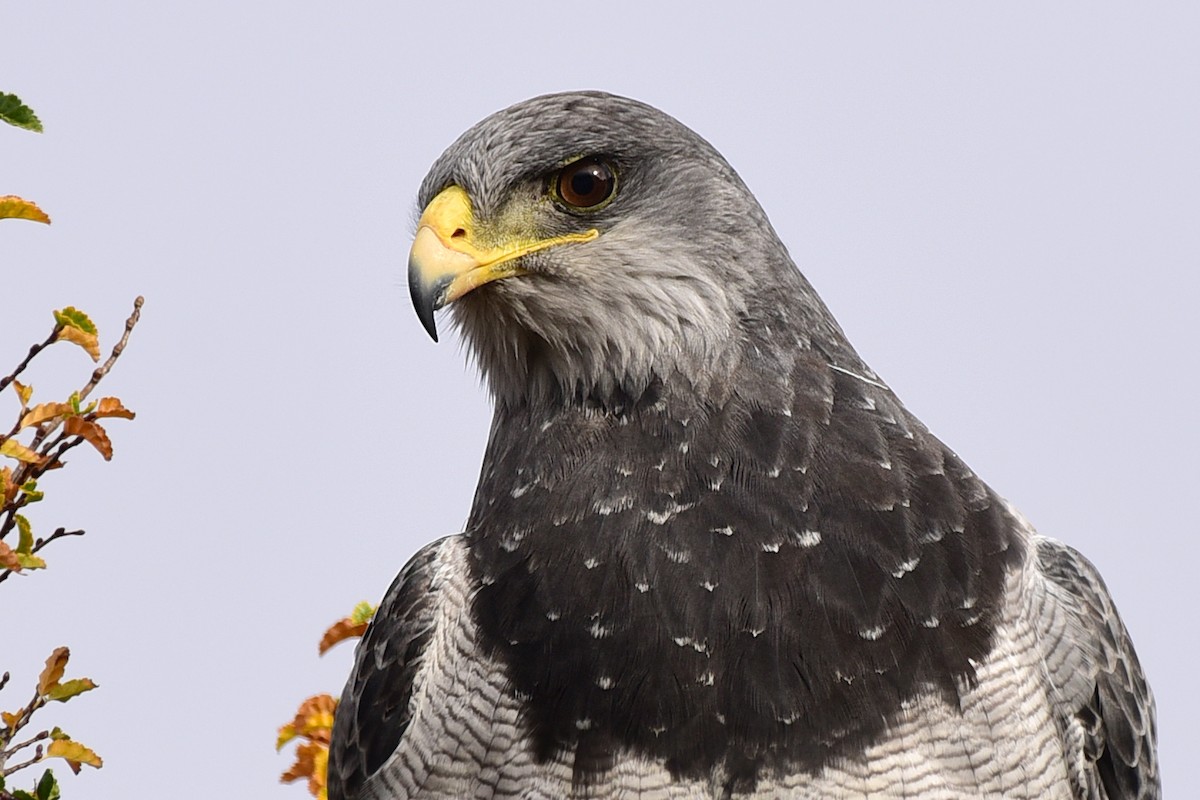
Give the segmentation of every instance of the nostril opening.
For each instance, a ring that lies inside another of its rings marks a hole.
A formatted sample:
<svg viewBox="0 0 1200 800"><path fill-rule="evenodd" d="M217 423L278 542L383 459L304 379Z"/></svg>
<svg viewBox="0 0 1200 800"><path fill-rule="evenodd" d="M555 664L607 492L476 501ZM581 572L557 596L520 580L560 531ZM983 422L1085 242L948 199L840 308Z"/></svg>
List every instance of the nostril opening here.
<svg viewBox="0 0 1200 800"><path fill-rule="evenodd" d="M460 227L455 229L450 238L460 238L465 237L466 233L465 229Z"/></svg>

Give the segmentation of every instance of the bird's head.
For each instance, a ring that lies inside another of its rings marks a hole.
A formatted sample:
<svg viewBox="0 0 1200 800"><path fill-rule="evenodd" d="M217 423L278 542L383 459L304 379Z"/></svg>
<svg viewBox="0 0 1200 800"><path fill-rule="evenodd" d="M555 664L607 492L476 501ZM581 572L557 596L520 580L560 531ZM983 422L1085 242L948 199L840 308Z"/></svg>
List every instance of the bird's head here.
<svg viewBox="0 0 1200 800"><path fill-rule="evenodd" d="M684 378L699 389L729 375L743 359L752 327L811 316L808 327L837 327L790 261L760 206L730 166L707 142L669 116L640 102L591 91L538 97L493 114L463 134L433 165L420 190L420 216L409 262L409 284L415 308L427 331L436 339L435 311L448 304L497 401L510 403L547 398L638 396L653 382Z"/></svg>

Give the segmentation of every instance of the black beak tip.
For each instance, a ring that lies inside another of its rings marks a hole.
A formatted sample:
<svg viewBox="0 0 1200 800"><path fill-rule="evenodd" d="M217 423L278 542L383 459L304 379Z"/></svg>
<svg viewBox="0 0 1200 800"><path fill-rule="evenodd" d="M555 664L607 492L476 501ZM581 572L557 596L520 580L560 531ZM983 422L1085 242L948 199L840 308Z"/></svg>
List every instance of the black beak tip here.
<svg viewBox="0 0 1200 800"><path fill-rule="evenodd" d="M439 285L427 286L420 280L415 270L410 269L409 276L409 286L411 299L417 315L421 323L434 342L438 341L437 329L434 313L440 305L437 301L441 295L444 287Z"/></svg>

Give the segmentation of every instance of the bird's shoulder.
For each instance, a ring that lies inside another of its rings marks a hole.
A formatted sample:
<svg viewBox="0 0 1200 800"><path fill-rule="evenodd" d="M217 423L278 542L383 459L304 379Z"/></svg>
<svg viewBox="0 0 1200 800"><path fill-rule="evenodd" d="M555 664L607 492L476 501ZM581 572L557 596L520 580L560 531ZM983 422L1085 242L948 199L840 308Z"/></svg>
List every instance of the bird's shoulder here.
<svg viewBox="0 0 1200 800"><path fill-rule="evenodd" d="M357 648L354 666L337 709L330 750L328 778L330 800L348 800L357 796L366 781L397 751L412 722L411 700L420 683L427 652L448 606L465 605L460 586L463 560L462 536L449 536L426 545L411 558L392 583Z"/></svg>
<svg viewBox="0 0 1200 800"><path fill-rule="evenodd" d="M1047 601L1041 604L1039 633L1055 711L1063 729L1069 774L1080 798L1159 798L1160 790L1156 751L1156 723L1153 697L1129 636L1107 588L1096 567L1078 551L1057 540L1038 535L1034 537L1037 571L1044 580Z"/></svg>

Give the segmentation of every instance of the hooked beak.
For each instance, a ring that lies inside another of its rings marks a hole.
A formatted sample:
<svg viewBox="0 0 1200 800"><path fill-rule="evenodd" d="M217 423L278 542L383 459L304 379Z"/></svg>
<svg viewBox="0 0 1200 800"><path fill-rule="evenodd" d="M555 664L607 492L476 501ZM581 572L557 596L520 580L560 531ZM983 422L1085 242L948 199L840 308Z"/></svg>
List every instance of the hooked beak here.
<svg viewBox="0 0 1200 800"><path fill-rule="evenodd" d="M591 241L600 234L595 230L544 239L515 238L495 246L478 247L475 238L475 221L469 196L460 186L450 186L435 197L422 212L409 258L408 271L410 294L419 319L433 340L438 341L434 312L484 284L497 280L527 274L517 263L522 256L563 243Z"/></svg>

